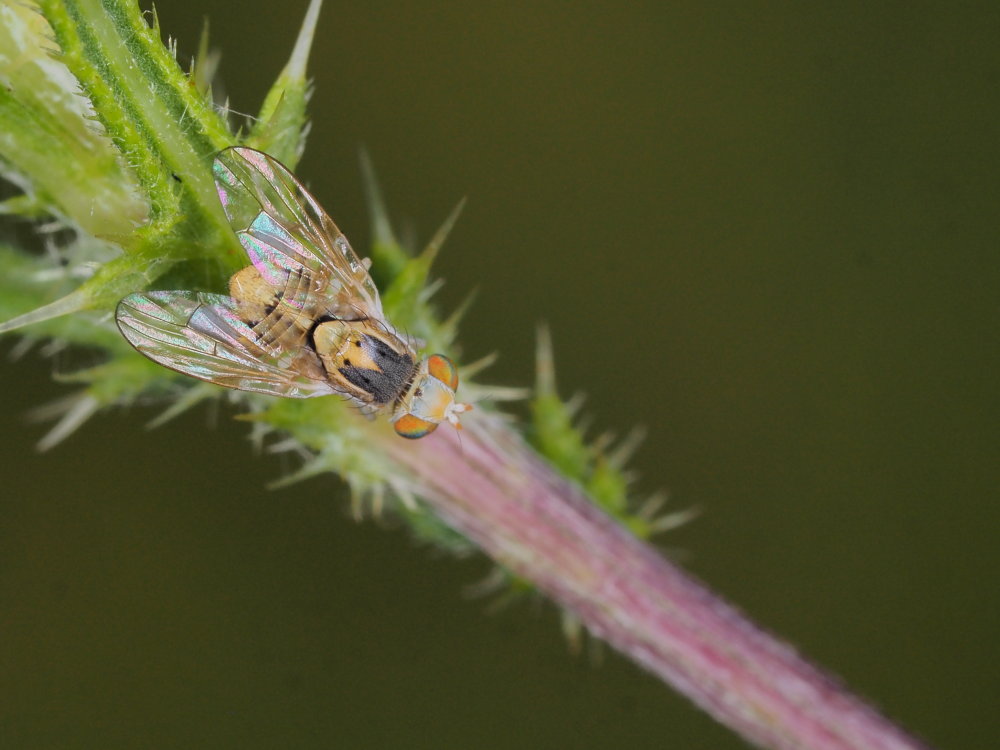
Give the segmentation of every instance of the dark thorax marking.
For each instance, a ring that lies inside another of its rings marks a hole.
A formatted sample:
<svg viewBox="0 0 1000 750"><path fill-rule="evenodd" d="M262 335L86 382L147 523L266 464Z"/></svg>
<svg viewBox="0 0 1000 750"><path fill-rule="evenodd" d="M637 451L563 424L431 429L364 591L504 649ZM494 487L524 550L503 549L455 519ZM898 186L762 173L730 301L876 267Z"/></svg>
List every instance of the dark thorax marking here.
<svg viewBox="0 0 1000 750"><path fill-rule="evenodd" d="M416 371L414 358L405 345L389 332L368 320L346 321L326 314L314 322L307 335L307 344L319 355L331 383L341 383L346 389L356 391L356 397L366 402L381 406L395 402L407 389Z"/></svg>
<svg viewBox="0 0 1000 750"><path fill-rule="evenodd" d="M398 352L381 340L373 336L365 334L354 342L351 352L346 353L339 371L346 380L371 394L375 403L386 404L393 402L398 398L412 379L415 367L414 361L408 354Z"/></svg>

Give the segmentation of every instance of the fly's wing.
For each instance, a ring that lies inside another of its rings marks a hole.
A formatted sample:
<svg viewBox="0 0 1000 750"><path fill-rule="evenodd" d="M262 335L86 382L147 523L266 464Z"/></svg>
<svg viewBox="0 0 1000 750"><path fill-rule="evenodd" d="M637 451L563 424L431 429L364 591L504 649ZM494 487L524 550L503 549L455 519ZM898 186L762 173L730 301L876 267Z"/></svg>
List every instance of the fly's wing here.
<svg viewBox="0 0 1000 750"><path fill-rule="evenodd" d="M268 155L246 147L233 147L218 153L213 168L217 190L228 219L250 259L267 283L276 289L284 289L290 275L298 275L309 280L308 295L324 312L345 320L372 318L382 320L383 315L378 293L363 263L358 258L344 236L316 201L287 168Z"/></svg>
<svg viewBox="0 0 1000 750"><path fill-rule="evenodd" d="M141 353L159 364L186 375L234 389L287 397L305 398L339 392L328 382L318 357L309 348L287 351L264 345L250 326L239 317L236 303L228 296L180 291L159 291L129 295L120 302L116 311L117 324L125 338Z"/></svg>

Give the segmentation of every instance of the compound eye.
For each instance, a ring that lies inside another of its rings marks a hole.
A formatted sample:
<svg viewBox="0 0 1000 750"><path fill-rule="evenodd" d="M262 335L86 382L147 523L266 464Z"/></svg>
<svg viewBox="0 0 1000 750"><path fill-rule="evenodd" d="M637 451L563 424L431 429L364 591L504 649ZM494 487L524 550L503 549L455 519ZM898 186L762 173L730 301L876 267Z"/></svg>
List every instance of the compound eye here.
<svg viewBox="0 0 1000 750"><path fill-rule="evenodd" d="M438 425L410 414L406 414L395 421L394 426L395 430L400 436L410 439L418 439L427 435L435 430Z"/></svg>
<svg viewBox="0 0 1000 750"><path fill-rule="evenodd" d="M457 390L459 380L456 365L448 358L440 354L436 354L429 357L427 361L427 365L429 374L445 384L454 391Z"/></svg>

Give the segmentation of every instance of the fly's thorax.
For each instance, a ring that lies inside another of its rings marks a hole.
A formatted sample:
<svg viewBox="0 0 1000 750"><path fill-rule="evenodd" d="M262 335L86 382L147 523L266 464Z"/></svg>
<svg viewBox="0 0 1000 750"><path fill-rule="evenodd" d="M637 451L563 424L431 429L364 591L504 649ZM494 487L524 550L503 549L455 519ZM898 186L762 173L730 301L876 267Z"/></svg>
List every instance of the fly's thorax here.
<svg viewBox="0 0 1000 750"><path fill-rule="evenodd" d="M393 333L367 320L351 321L319 319L310 332L310 343L320 358L330 381L349 395L366 404L387 405L399 400L413 380L416 367L414 354L409 345Z"/></svg>
<svg viewBox="0 0 1000 750"><path fill-rule="evenodd" d="M455 402L455 394L458 384L457 369L452 361L442 355L432 355L418 365L412 384L400 400L393 417L396 432L406 438L420 438L430 433L441 423L447 421L458 427L458 415L472 407Z"/></svg>

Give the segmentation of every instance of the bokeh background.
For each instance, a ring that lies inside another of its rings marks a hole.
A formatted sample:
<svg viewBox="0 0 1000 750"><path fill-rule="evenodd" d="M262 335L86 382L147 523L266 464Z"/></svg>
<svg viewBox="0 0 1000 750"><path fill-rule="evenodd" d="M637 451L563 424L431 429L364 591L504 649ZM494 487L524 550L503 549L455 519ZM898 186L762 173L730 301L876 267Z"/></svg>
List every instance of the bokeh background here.
<svg viewBox="0 0 1000 750"><path fill-rule="evenodd" d="M448 310L478 288L462 337L468 358L501 351L493 381L520 386L532 380L535 325L545 319L553 330L562 392L586 391L596 430L644 425L649 433L635 460L641 491L669 488L674 508L699 507L703 516L660 542L687 567L926 740L943 748L984 748L999 737L998 390L1000 6L870 3L560 3L326 3L314 52L313 132L300 172L359 249L370 237L356 158L362 143L370 150L398 226L426 239L462 195L469 204L436 269L448 281L438 298ZM70 392L51 377L94 362L84 353L62 353L53 362L34 355L0 365L0 746L14 748L94 747L739 748L745 745L665 687L606 649L600 662L569 654L552 607L521 604L498 614L462 593L489 571L482 558L457 562L413 544L403 531L348 519L344 486L333 476L274 492L264 487L296 464L254 451L229 410L202 408L157 431L145 431L152 407L100 416L48 455L33 450L46 428L26 421L26 410ZM170 0L156 4L163 28L190 57L207 15L233 109L252 113L291 49L305 0Z"/></svg>

